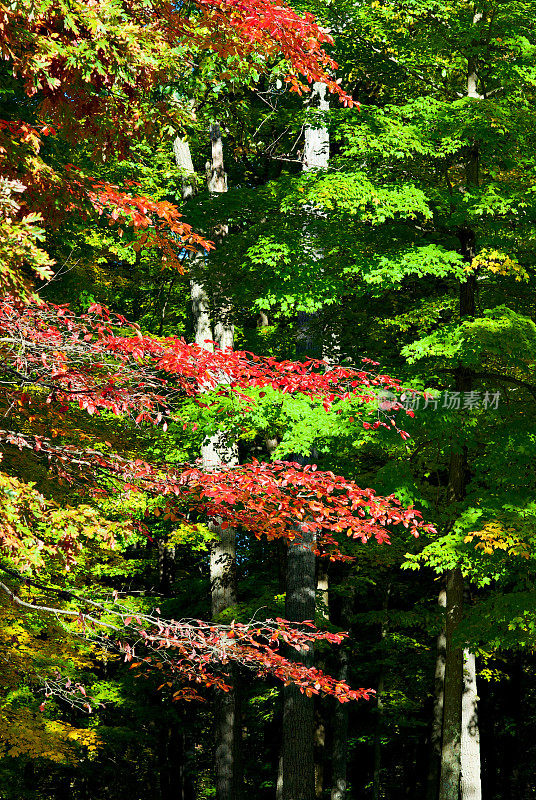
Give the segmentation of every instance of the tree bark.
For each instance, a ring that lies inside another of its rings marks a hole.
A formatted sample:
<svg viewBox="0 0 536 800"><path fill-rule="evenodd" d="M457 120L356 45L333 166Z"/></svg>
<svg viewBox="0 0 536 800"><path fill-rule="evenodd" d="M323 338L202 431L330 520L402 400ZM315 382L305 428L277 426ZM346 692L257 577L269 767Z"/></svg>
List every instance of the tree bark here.
<svg viewBox="0 0 536 800"><path fill-rule="evenodd" d="M347 794L348 726L348 704L334 700L335 706L333 717L332 762L332 781L331 800L346 800ZM348 676L349 652L342 644L339 653L339 677L340 681L346 681Z"/></svg>
<svg viewBox="0 0 536 800"><path fill-rule="evenodd" d="M234 346L234 329L232 305L229 298L228 293L223 285L223 275L216 275L213 285L214 341L221 350L231 350ZM213 122L210 126L210 134L212 157L207 173L208 181L208 189L211 194L220 194L228 191L227 176L224 169L223 140L219 123ZM228 233L228 226L223 224L212 230L212 237L216 243L221 243Z"/></svg>
<svg viewBox="0 0 536 800"><path fill-rule="evenodd" d="M170 596L172 586L175 574L175 548L168 545L166 539L159 539L157 543L158 553L159 592L165 596Z"/></svg>
<svg viewBox="0 0 536 800"><path fill-rule="evenodd" d="M373 762L373 800L379 800L383 796L381 776L381 739L383 731L383 724L384 710L383 697L385 689L385 661L383 649L383 643L387 634L387 612L391 590L390 582L387 587L383 604L383 610L385 615L381 625L380 636L380 645L382 649L380 655L381 663L376 696L377 700L376 709L376 721L374 737Z"/></svg>
<svg viewBox="0 0 536 800"><path fill-rule="evenodd" d="M349 704L339 702L333 698L334 708L332 730L332 768L331 777L332 783L331 800L346 800L347 796L348 737L349 709ZM351 618L354 608L354 591L352 587L347 587L343 597L340 609L340 617L336 622L343 629L348 630L351 625ZM339 666L338 674L341 682L346 682L348 678L349 662L350 656L348 648L343 644L338 648Z"/></svg>
<svg viewBox="0 0 536 800"><path fill-rule="evenodd" d="M283 689L284 704L283 721L282 782L281 800L315 800L314 717L314 702L295 686L288 686ZM310 532L299 530L300 539L288 545L287 554L286 593L285 615L289 620L299 622L309 619L314 619L316 602L314 538ZM325 167L329 158L329 139L322 117L329 106L325 100L326 86L317 82L313 88L313 96L318 95L320 103L318 123L306 125L303 167L304 171L313 167ZM307 347L308 327L306 318L302 320L298 334L297 352L305 352ZM291 651L288 655L309 665L313 663L312 650L299 652ZM304 247L308 246L307 226L305 226ZM289 460L302 460L296 456L289 456Z"/></svg>
<svg viewBox="0 0 536 800"><path fill-rule="evenodd" d="M329 132L327 126L327 117L329 110L329 103L326 98L327 88L323 82L315 82L312 88L308 118L304 134L304 148L302 164L303 171L318 170L325 170L329 167L330 147ZM318 312L311 313L300 311L297 316L296 354L298 358L305 355L325 357L325 335L323 330L322 355L318 351L318 333L321 328L325 327L322 322L322 315ZM324 255L324 250L323 246L311 225L306 219L303 226L302 248L304 253L314 261L318 261L318 269L321 278L324 269L322 262ZM312 218L319 215L312 207L307 207L307 212Z"/></svg>
<svg viewBox="0 0 536 800"><path fill-rule="evenodd" d="M445 660L446 656L446 639L445 624L443 620L440 633L437 638L437 654L434 681L434 700L432 726L430 740L430 761L427 781L426 800L436 800L438 793L439 780L441 765L441 743L444 701ZM446 588L442 586L438 598L438 604L441 609L446 609Z"/></svg>
<svg viewBox="0 0 536 800"><path fill-rule="evenodd" d="M327 716L326 699L318 696L315 700L315 722L314 745L315 775L315 793L317 800L323 796L324 790L326 758L326 722ZM315 604L319 619L319 625L323 626L330 622L329 605L329 574L325 560L319 559L317 571ZM323 670L325 665L321 663L317 665Z"/></svg>
<svg viewBox="0 0 536 800"><path fill-rule="evenodd" d="M379 676L376 697L376 722L374 734L373 763L373 800L378 800L382 797L381 764L381 739L383 724L384 709L383 704L383 695L385 688L385 665L382 663Z"/></svg>
<svg viewBox="0 0 536 800"><path fill-rule="evenodd" d="M233 687L227 692L216 692L214 700L215 732L215 776L217 800L237 800L241 793L241 779L239 775L240 728L237 690ZM210 577L212 617L216 618L226 610L236 604L236 530L230 527L222 529L220 519L211 519L208 528L218 536L210 549ZM205 283L198 275L191 280L191 292L195 339L196 343L208 350L213 351L215 343L223 349L232 349L234 344L234 328L227 312L225 318L217 317L213 328L211 321L211 305ZM238 463L236 444L230 441L224 430L204 440L201 450L202 467L206 472ZM219 124L211 124L210 131L212 158L210 166L209 187L210 192L227 192L227 181L223 164L223 146ZM187 174L192 164L188 145L183 142L180 148L175 146L175 157ZM235 685L237 676L235 671L229 670L229 681ZM202 266L199 262L197 272L201 272Z"/></svg>
<svg viewBox="0 0 536 800"><path fill-rule="evenodd" d="M482 800L480 757L480 742L478 716L478 701L476 679L476 670L475 655L465 648L463 655L464 661L463 671L464 677L464 684L462 700L461 764L461 800Z"/></svg>
<svg viewBox="0 0 536 800"><path fill-rule="evenodd" d="M463 577L460 569L456 568L449 573L447 583L446 628L446 654L441 766L439 800L459 800L461 769L462 699L464 684L464 651L452 641L454 632L461 619L463 603ZM449 471L450 499L455 503L464 499L467 481L467 446L458 446L452 451ZM474 315L476 306L476 276L470 273L466 281L460 284L459 306L460 318ZM477 42L473 41L467 64L467 97L480 100L484 97L479 91L478 59L474 53ZM464 166L467 185L474 188L479 187L479 146L475 141L468 150ZM460 228L457 233L464 258L470 265L476 254L476 237L474 231L467 225ZM457 367L455 389L459 392L470 391L472 387L472 375L468 368L461 364ZM477 26L482 18L481 12L474 12L473 25Z"/></svg>
<svg viewBox="0 0 536 800"><path fill-rule="evenodd" d="M326 733L325 716L323 712L323 698L316 698L314 741L314 762L315 784L315 797L319 800L323 795L324 786L325 764L325 755Z"/></svg>
<svg viewBox="0 0 536 800"><path fill-rule="evenodd" d="M177 136L173 144L174 155L176 164L181 171L181 194L184 201L193 196L197 193L197 182L189 145L187 141Z"/></svg>
<svg viewBox="0 0 536 800"><path fill-rule="evenodd" d="M444 703L439 800L458 800L459 794L461 766L460 757L462 712L463 674L463 649L453 642L454 633L461 620L463 604L463 578L460 568L455 568L449 573L446 592L446 645Z"/></svg>
<svg viewBox="0 0 536 800"><path fill-rule="evenodd" d="M330 142L329 133L324 116L329 109L329 103L326 99L327 87L325 83L315 82L312 90L311 99L318 97L318 108L309 111L309 120L305 128L305 137L303 163L304 170L317 169L326 169L328 165L330 152Z"/></svg>
<svg viewBox="0 0 536 800"><path fill-rule="evenodd" d="M301 693L295 685L284 687L283 736L283 754L282 763L283 783L282 800L315 800L314 743L314 705L313 698ZM308 531L299 531L299 543L289 543L287 559L287 585L285 615L287 619L297 622L315 618L315 569L314 536ZM312 664L312 649L295 652L290 655L308 665Z"/></svg>
<svg viewBox="0 0 536 800"><path fill-rule="evenodd" d="M222 193L227 192L227 177L224 167L223 144L220 124L214 121L210 126L211 153L212 159L207 165L208 188L210 193Z"/></svg>

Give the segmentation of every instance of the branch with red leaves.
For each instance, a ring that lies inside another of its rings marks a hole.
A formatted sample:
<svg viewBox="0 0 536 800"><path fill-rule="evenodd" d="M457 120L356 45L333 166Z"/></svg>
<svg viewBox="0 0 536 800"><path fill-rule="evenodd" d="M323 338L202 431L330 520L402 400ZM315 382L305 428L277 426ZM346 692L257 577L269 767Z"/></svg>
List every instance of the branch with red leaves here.
<svg viewBox="0 0 536 800"><path fill-rule="evenodd" d="M354 482L328 472L317 470L315 466L283 462L261 463L257 462L206 473L197 468L171 469L137 459L133 460L95 450L78 450L71 446L56 445L47 439L0 430L0 442L24 449L33 450L39 457L47 459L51 469L61 479L79 487L83 485L100 494L108 494L118 487L125 491L142 491L153 497L168 498L163 513L174 522L191 512L219 518L224 526L241 526L257 537L265 536L269 540L284 538L299 545L300 537L296 530L297 522L301 530L316 533L316 554L329 556L333 560L349 559L341 554L335 535L344 534L365 543L373 537L379 543L389 543L389 526L401 525L417 537L420 532L434 532L433 527L423 521L421 513L413 508L404 508L394 496L384 497L375 494L372 489L363 489Z"/></svg>
<svg viewBox="0 0 536 800"><path fill-rule="evenodd" d="M130 0L127 14L119 16L105 3L81 2L69 10L49 2L36 9L23 1L14 6L0 4L1 54L11 65L14 77L22 78L27 96L40 95L42 108L56 124L60 122L72 135L83 126L99 135L98 122L105 131L112 123L117 129L128 120L139 127L140 100L155 84L165 83L167 71L194 64L208 49L226 60L233 56L259 65L259 56L266 60L283 58L288 64L288 80L292 91L305 91L313 81L322 81L348 105L353 102L332 76L337 65L323 48L333 43L329 34L319 26L311 13L302 16L287 5L269 0L200 0L178 4L165 0L156 0L152 3ZM76 103L76 114L68 115L68 107Z"/></svg>
<svg viewBox="0 0 536 800"><path fill-rule="evenodd" d="M44 136L54 135L55 131L49 126L43 125L38 128L22 121L0 119L0 166L5 177L24 181L21 185L23 192L19 201L24 214L36 208L47 225L57 226L70 214L74 212L86 216L93 212L106 217L110 226L117 224L122 237L125 225L137 233L132 245L136 251L144 247L158 247L164 264L183 273L185 259L190 254L213 249L214 244L193 231L192 227L183 221L182 215L174 204L166 201L156 201L144 195L126 191L108 182L96 180L83 174L80 169L68 163L62 171L47 169L35 170L35 158L39 154ZM9 283L5 285L0 271L0 294L10 293ZM20 148L26 149L27 161L25 170L21 168Z"/></svg>
<svg viewBox="0 0 536 800"><path fill-rule="evenodd" d="M20 308L6 301L0 308L1 337L0 348L5 363L2 380L11 403L52 402L65 411L73 401L90 413L105 409L115 414L137 413L136 421L150 420L158 423L169 410L175 395L199 396L211 389L243 393L250 387L272 387L283 392L296 392L321 400L328 410L335 399L370 399L378 388L400 389L399 383L391 378L352 368L328 368L324 361L282 362L245 353L210 352L175 338L160 339L144 336L122 317L113 317L104 309L93 307L87 315L77 316L67 308L42 304ZM316 553L342 559L336 535L345 534L366 543L372 536L379 542L389 542L388 527L401 524L415 534L432 529L413 508L404 509L394 497L381 497L337 475L292 463L248 464L207 474L192 466L174 469L106 452L58 444L41 436L3 429L0 433L0 443L33 451L38 458L45 458L58 477L103 493L115 490L138 491L166 499L164 512L172 520L192 511L221 519L222 525L243 526L257 537L284 538L302 547L296 525L317 535ZM91 605L92 613L27 603L4 583L0 587L19 606L72 618L102 646L114 648L139 667L157 662L173 683L174 678L226 688L224 671L215 667L232 661L299 686L306 693L324 692L344 701L368 696L368 690L353 690L321 672L290 660L277 651L281 642L300 651L321 638L336 642L340 636L296 627L282 621L218 627L198 620L165 621L77 597L77 601ZM0 543L13 561L17 562L17 540ZM176 691L175 697L192 698L192 687ZM108 637L95 632L101 629L113 631Z"/></svg>
<svg viewBox="0 0 536 800"><path fill-rule="evenodd" d="M94 157L105 157L109 152L126 154L135 137L164 127L181 130L191 118L191 112L177 103L153 101L152 90L176 80L176 74L197 72L206 52L218 53L225 65L234 62L237 74L246 74L244 62L258 70L262 63L285 60L290 90L302 93L315 81L322 82L349 107L354 100L342 90L333 73L338 64L323 49L333 41L309 13L302 16L288 6L269 0L195 0L178 4L167 0L130 0L119 15L114 2L85 0L66 6L45 0L36 8L32 0L23 0L12 5L0 1L0 56L26 96L30 98L38 123L34 126L20 119L0 120L0 170L6 179L17 180L25 189L20 218L57 226L70 212L83 216L93 210L107 215L111 224L121 221L142 232L136 244L160 247L165 264L181 269L185 251L213 246L191 230L174 205L129 192L111 184L73 175L72 169L56 169L38 156L43 137L58 134L69 143L90 142ZM0 265L0 294L15 293L25 302L33 293L25 280L23 268ZM37 245L41 232L29 228L29 244ZM48 269L52 263L44 251L38 256ZM222 71L222 79L232 78L234 73ZM41 278L42 269L34 269Z"/></svg>
<svg viewBox="0 0 536 800"><path fill-rule="evenodd" d="M47 403L53 400L66 410L69 403L75 403L92 414L101 410L119 414L133 414L138 425L142 421L160 423L171 413L176 400L182 396L196 397L215 389L224 394L234 391L246 404L254 402L247 394L248 389L270 387L284 393L299 393L321 401L327 411L336 400L357 399L365 403L376 400L378 390L387 389L394 393L403 392L400 382L387 376L362 369L338 366L330 367L322 360L283 361L239 351L210 351L175 337L158 338L141 334L138 328L121 316L113 316L98 305L92 306L87 314L77 316L67 308L46 304L21 307L7 301L0 303L0 350L4 363L4 377L0 381L8 390L12 387L12 402L23 404L31 401L29 387L42 388L49 392ZM386 422L378 421L374 426L397 427L390 416ZM403 407L400 403L391 402L389 408L393 413Z"/></svg>
<svg viewBox="0 0 536 800"><path fill-rule="evenodd" d="M339 83L332 76L338 65L324 50L324 45L333 45L333 40L327 31L319 26L313 14L305 13L302 17L290 7L267 0L194 0L204 13L204 17L211 29L210 46L221 55L227 56L231 45L239 54L244 55L261 51L270 56L282 55L291 65L286 79L291 91L299 93L310 90L308 84L318 81L325 83L330 92L337 94L345 106L353 107L354 100L343 91ZM229 41L229 33L233 33L232 46ZM214 37L214 28L218 33Z"/></svg>
<svg viewBox="0 0 536 800"><path fill-rule="evenodd" d="M339 681L319 670L291 660L280 653L282 646L304 652L320 640L339 645L348 634L318 630L310 620L295 625L283 619L252 620L248 623L215 624L196 619L162 619L158 612L154 614L141 613L118 602L116 596L113 602L97 601L60 590L62 595L67 595L80 606L76 609L46 606L36 601L28 602L1 580L0 590L16 605L24 609L73 619L76 633L93 642L106 651L122 655L124 661L134 668L157 668L164 679L162 686L174 686L178 682L188 684L173 692L173 700L201 699L194 685L202 685L228 691L230 687L225 666L234 663L253 671L260 677L272 676L287 684L295 684L306 695L321 694L334 696L341 702L360 699L368 699L373 690L367 689L352 690L345 681ZM64 683L57 677L46 681L47 697L55 693L63 699L91 709L79 696L86 694L79 684ZM19 579L47 590L44 586L21 575ZM91 607L91 615L83 610L84 605ZM4 570L15 576L14 570ZM60 593L52 587L49 591Z"/></svg>

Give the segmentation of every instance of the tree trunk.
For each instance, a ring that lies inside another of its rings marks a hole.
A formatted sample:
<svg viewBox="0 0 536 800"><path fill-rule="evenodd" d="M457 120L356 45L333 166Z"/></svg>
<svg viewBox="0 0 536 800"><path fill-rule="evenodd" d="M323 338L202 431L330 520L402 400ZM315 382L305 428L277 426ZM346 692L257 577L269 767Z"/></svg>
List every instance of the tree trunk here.
<svg viewBox="0 0 536 800"><path fill-rule="evenodd" d="M213 618L217 618L223 612L236 604L236 530L231 527L222 528L218 517L209 521L208 528L219 537L211 546L210 557L211 607ZM205 440L201 449L203 469L207 471L213 471L219 469L222 465L233 466L238 463L236 444L228 441L225 431L221 431Z"/></svg>
<svg viewBox="0 0 536 800"><path fill-rule="evenodd" d="M465 648L463 655L464 659L463 671L464 675L464 686L462 700L461 764L461 800L482 800L480 760L480 742L477 703L476 668L475 655Z"/></svg>
<svg viewBox="0 0 536 800"><path fill-rule="evenodd" d="M325 769L325 755L326 733L325 716L323 706L324 698L316 698L314 741L314 758L315 788L315 796L318 800L323 796Z"/></svg>
<svg viewBox="0 0 536 800"><path fill-rule="evenodd" d="M523 652L511 654L507 695L507 706L511 732L504 748L504 771L506 780L504 782L504 795L521 800L530 797L530 789L527 784L531 777L530 762L531 764L530 752L533 751L531 737L526 735L532 726L527 724L525 717L527 709L530 716L530 706L526 701L526 695L524 691L524 679Z"/></svg>
<svg viewBox="0 0 536 800"><path fill-rule="evenodd" d="M223 350L231 350L234 346L234 330L232 305L223 285L223 275L215 275L213 282L214 339L219 348ZM228 191L227 176L224 169L223 144L220 124L215 122L210 124L210 135L212 155L212 159L209 165L207 164L208 189L211 194L220 194ZM221 243L228 233L228 225L220 225L213 230L211 235L216 243Z"/></svg>
<svg viewBox="0 0 536 800"><path fill-rule="evenodd" d="M313 699L301 693L296 686L288 686L283 689L284 702L282 763L277 785L282 785L281 800L315 800L315 727ZM287 619L298 622L315 617L315 569L314 538L309 532L300 531L300 543L289 544L287 555L286 603L285 612ZM329 159L329 136L324 126L323 115L329 106L325 99L327 88L323 83L314 83L312 97L318 96L320 103L318 123L306 125L303 167L304 171L316 167L326 167ZM297 340L297 353L304 354L309 347L308 318L304 316L300 322ZM293 651L288 653L289 657L298 659L309 665L313 663L312 650L299 652ZM310 245L309 236L305 225L304 248ZM295 456L289 456L289 460L300 460Z"/></svg>
<svg viewBox="0 0 536 800"><path fill-rule="evenodd" d="M339 702L333 698L334 708L332 730L332 768L331 777L332 783L331 800L346 800L347 794L348 733L349 704ZM354 608L354 590L350 586L344 593L340 611L340 618L336 622L342 629L346 630L350 629L351 618ZM343 644L339 648L339 667L338 674L341 682L347 682L350 655L347 647Z"/></svg>
<svg viewBox="0 0 536 800"><path fill-rule="evenodd" d="M335 707L333 718L332 763L332 781L331 800L346 800L347 778L348 738L348 704L333 700ZM339 657L339 677L340 681L346 681L348 676L349 653L345 646L340 646Z"/></svg>
<svg viewBox="0 0 536 800"><path fill-rule="evenodd" d="M238 717L236 687L227 692L219 691L215 697L214 708L215 760L215 784L217 800L236 800L240 795L240 788L238 784L237 766L239 755L239 744L237 734L238 724ZM229 670L231 682L236 679L235 670Z"/></svg>
<svg viewBox="0 0 536 800"><path fill-rule="evenodd" d="M325 115L329 108L329 103L326 99L327 87L325 83L315 82L312 90L311 99L318 97L319 102L318 109L310 109L309 114L309 120L305 128L305 137L303 161L304 170L317 169L324 169L328 166L330 151L329 131L326 125Z"/></svg>
<svg viewBox="0 0 536 800"><path fill-rule="evenodd" d="M461 619L463 603L463 577L460 569L456 568L449 573L447 583L446 628L446 655L441 767L439 800L458 800L460 788L461 770L462 703L464 683L464 654L460 647L453 644L453 634ZM467 480L467 448L458 446L451 454L449 480L452 502L459 502L464 498ZM460 318L474 315L476 306L476 280L474 274L470 274L465 282L460 285ZM476 142L469 148L464 168L468 187L478 188L479 182L479 150ZM481 100L483 96L479 91L478 59L471 53L467 65L467 97ZM476 235L470 227L464 226L458 232L462 255L470 265L476 254ZM472 377L469 369L460 364L457 369L455 387L458 392L470 391L472 387ZM481 12L474 12L473 25L478 25L482 18Z"/></svg>
<svg viewBox="0 0 536 800"><path fill-rule="evenodd" d="M437 638L437 654L434 681L434 700L432 726L430 741L430 762L427 783L426 796L427 800L437 800L441 762L441 742L444 702L445 661L446 657L446 636L444 620L440 632ZM438 604L441 609L446 609L446 588L442 586L438 598Z"/></svg>
<svg viewBox="0 0 536 800"><path fill-rule="evenodd" d="M385 689L385 657L383 644L387 633L387 612L391 590L391 584L389 583L386 590L383 606L384 618L381 625L380 636L380 645L381 649L380 653L381 663L376 696L377 700L376 711L376 721L374 737L373 764L373 800L379 800L383 795L381 781L381 739L383 731L383 724L384 710L383 697Z"/></svg>
<svg viewBox="0 0 536 800"><path fill-rule="evenodd" d="M159 539L157 543L158 553L159 592L165 596L170 596L172 586L175 574L175 547L169 546L166 539Z"/></svg>
<svg viewBox="0 0 536 800"><path fill-rule="evenodd" d="M329 103L326 99L327 87L323 82L315 82L312 88L308 118L304 134L304 147L302 165L303 171L328 169L330 150L329 132L327 126L327 117L329 110ZM319 330L324 327L322 323L322 315L317 312L311 313L300 311L297 316L296 356L299 358L305 355L324 356L318 352L319 336ZM312 260L318 262L319 276L321 280L324 269L322 262L324 255L324 246L313 228L306 219L303 226L302 250ZM307 207L307 212L313 218L319 214L312 207ZM323 340L322 350L326 349L324 345L324 331L322 331Z"/></svg>
<svg viewBox="0 0 536 800"><path fill-rule="evenodd" d="M227 692L216 692L214 700L215 732L215 775L217 800L237 800L241 792L238 763L240 737L238 704L236 688L232 688ZM209 529L218 535L210 550L210 576L212 617L216 618L226 610L236 604L236 530L230 527L222 529L219 518L209 521ZM232 349L234 342L234 328L228 314L223 318L218 317L214 326L214 337L210 314L210 300L203 280L198 277L203 266L198 259L197 270L198 276L191 281L191 291L195 338L196 343L208 350L214 350L214 341L223 349ZM201 450L202 464L205 472L238 463L236 444L229 440L224 430L204 440ZM227 192L227 181L223 166L223 147L219 125L211 124L210 135L212 150L212 161L210 165L209 190L213 192ZM181 165L187 173L192 162L186 142L181 148L175 147L176 160L182 159ZM229 681L235 685L237 677L236 672L229 670Z"/></svg>
<svg viewBox="0 0 536 800"><path fill-rule="evenodd" d="M448 576L446 594L446 648L443 725L439 800L458 800L461 768L460 760L463 682L463 649L453 643L453 635L461 620L463 604L463 578L460 568L452 569Z"/></svg>
<svg viewBox="0 0 536 800"><path fill-rule="evenodd" d="M439 800L459 800L461 765L462 695L463 695L463 649L453 641L455 631L462 619L464 587L462 570L458 567L449 572L447 577L446 598L445 643L446 644L444 693ZM449 473L450 497L452 504L461 501L465 495L466 481L467 451L464 447L455 449L451 454ZM463 391L470 383L470 376L464 368L459 367L456 376L456 390ZM465 293L462 288L459 308L463 308Z"/></svg>
<svg viewBox="0 0 536 800"><path fill-rule="evenodd" d="M181 194L184 201L193 196L197 193L197 182L189 145L187 141L177 137L174 141L173 146L175 161L181 172Z"/></svg>
<svg viewBox="0 0 536 800"><path fill-rule="evenodd" d="M217 800L238 800L241 793L241 782L239 766L240 742L240 730L236 670L229 669L229 677L232 687L228 692L216 692L214 700L215 730L215 764L216 796ZM236 530L230 527L222 528L219 519L215 518L209 521L209 529L219 537L212 545L210 552L210 573L212 617L216 618L229 608L236 605ZM226 434L223 430L206 440L202 447L202 457L203 469L209 471L217 468L222 465L230 466L238 463L236 444L228 442Z"/></svg>
<svg viewBox="0 0 536 800"><path fill-rule="evenodd" d="M326 699L318 696L315 700L315 723L314 746L315 774L315 794L317 799L323 797L325 777L326 755L326 720L327 716ZM319 559L316 583L316 599L315 603L317 612L320 619L319 625L323 626L329 623L329 575L327 565L324 559ZM325 665L321 663L316 665L324 670Z"/></svg>
<svg viewBox="0 0 536 800"><path fill-rule="evenodd" d="M288 686L283 689L284 700L282 766L282 800L315 800L315 775L314 748L315 732L313 699L301 693L296 686ZM285 614L288 620L299 622L315 617L315 567L314 538L309 531L299 531L300 541L289 544L287 555L286 605ZM325 99L327 88L323 83L314 83L313 96L318 96L320 102L318 122L306 125L303 170L326 167L329 159L329 136L324 124L323 114L329 107ZM303 319L298 335L297 352L304 352L308 346L307 338L308 332L307 320ZM297 652L289 652L289 657L298 659L309 665L313 663L312 650ZM309 237L305 225L304 247L310 246ZM289 460L298 460L297 456L289 456Z"/></svg>
<svg viewBox="0 0 536 800"><path fill-rule="evenodd" d="M204 282L199 274L199 270L195 269L196 277L190 278L190 287L194 325L194 339L196 344L210 351L213 351L213 337L210 312L211 308L210 299L207 293Z"/></svg>
<svg viewBox="0 0 536 800"><path fill-rule="evenodd" d="M211 153L212 159L207 164L207 168L208 188L210 193L222 193L227 192L227 177L224 167L223 144L220 124L214 121L210 126Z"/></svg>
<svg viewBox="0 0 536 800"><path fill-rule="evenodd" d="M378 800L382 797L381 764L381 738L382 734L384 709L383 704L383 695L385 687L385 665L382 663L379 676L376 696L377 700L376 705L376 722L374 734L373 763L373 800Z"/></svg>
<svg viewBox="0 0 536 800"><path fill-rule="evenodd" d="M295 685L284 687L283 738L283 757L282 761L283 783L282 800L315 800L314 743L314 705L313 698L301 693ZM287 619L297 622L315 618L315 568L314 537L310 531L300 531L299 543L290 543L288 548L287 563L287 585L285 615ZM312 649L287 654L308 665L312 665Z"/></svg>

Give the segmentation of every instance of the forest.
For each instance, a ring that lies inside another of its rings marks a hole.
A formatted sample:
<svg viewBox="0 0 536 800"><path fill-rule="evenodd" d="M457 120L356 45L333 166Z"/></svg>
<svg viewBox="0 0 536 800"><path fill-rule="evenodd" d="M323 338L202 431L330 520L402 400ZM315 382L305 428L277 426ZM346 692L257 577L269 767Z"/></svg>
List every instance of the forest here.
<svg viewBox="0 0 536 800"><path fill-rule="evenodd" d="M0 0L0 800L532 800L536 795L536 413L536 132L536 0L114 0Z"/></svg>

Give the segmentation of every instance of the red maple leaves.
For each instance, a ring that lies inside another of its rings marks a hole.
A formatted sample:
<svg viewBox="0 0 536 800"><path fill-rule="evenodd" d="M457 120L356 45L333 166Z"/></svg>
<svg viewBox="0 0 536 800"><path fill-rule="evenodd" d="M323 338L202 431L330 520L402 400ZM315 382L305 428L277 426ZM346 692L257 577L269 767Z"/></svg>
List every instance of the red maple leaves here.
<svg viewBox="0 0 536 800"><path fill-rule="evenodd" d="M387 376L347 367L328 368L322 361L284 362L240 352L210 352L179 339L147 337L125 319L95 305L85 315L76 315L67 308L48 304L19 306L5 300L0 306L0 353L3 359L3 384L9 409L16 407L23 421L35 419L43 401L64 417L74 404L92 413L103 410L155 424L176 413L181 397L206 396L207 389L238 393L250 403L256 402L245 394L250 387L271 387L283 392L303 393L329 407L335 400L370 399L378 388L400 389L399 383ZM251 463L207 473L193 465L174 467L124 457L107 449L83 449L68 443L56 443L42 435L29 433L24 430L0 430L0 443L29 450L48 461L51 471L62 479L98 492L141 491L162 500L167 518L176 521L190 512L218 518L222 525L241 526L257 537L284 538L300 547L300 531L315 534L315 553L335 559L346 558L340 551L340 536L387 543L391 526L404 526L414 535L433 530L415 509L402 507L395 497L381 497L343 477L291 462ZM133 615L114 610L123 616L119 632L136 634L142 640L142 663L157 661L162 669L185 680L226 688L225 675L217 666L230 660L298 685L307 694L325 692L343 701L368 696L367 690L354 690L317 670L294 662L277 651L279 640L298 648L320 639L339 641L341 637L281 622L228 628L195 621L182 622L142 619L131 631ZM136 657L130 644L106 638L130 660ZM177 691L176 697L192 697L196 692L189 687ZM90 600L95 628L101 625ZM81 610L79 617L84 626L90 620ZM11 536L9 547L14 554L18 546ZM72 548L61 557L73 558ZM61 538L55 545L61 551Z"/></svg>
<svg viewBox="0 0 536 800"><path fill-rule="evenodd" d="M170 203L158 201L56 166L38 156L44 136L60 134L62 139L72 143L85 142L93 148L93 157L128 152L134 138L143 132L181 129L192 115L177 103L152 98L153 88L175 82L177 73L195 73L207 52L216 52L224 62L234 62L238 74L245 75L244 62L256 70L274 58L287 64L287 80L292 91L305 92L313 81L321 81L347 105L354 104L332 75L337 65L323 47L332 43L331 36L318 25L311 14L300 15L286 5L267 0L201 0L179 4L165 0L128 0L121 14L110 0L84 0L69 7L46 0L37 7L27 0L11 5L0 3L0 52L22 93L31 98L36 118L45 122L33 125L21 120L0 120L0 169L6 178L17 180L24 190L18 215L29 222L43 220L46 226L57 226L70 212L83 216L94 210L141 232L135 245L159 247L164 263L180 270L186 253L213 246L182 220L179 210ZM22 299L33 296L19 264L0 272L0 290L17 292ZM39 247L30 266L42 279L45 260L47 268L53 263ZM41 230L27 229L28 249L43 239Z"/></svg>
<svg viewBox="0 0 536 800"><path fill-rule="evenodd" d="M333 44L333 40L327 31L319 26L313 14L306 13L302 16L288 6L268 0L196 0L196 4L204 11L205 18L211 31L210 46L222 55L228 55L230 51L243 55L260 51L270 56L281 55L290 63L290 69L286 79L292 91L300 93L310 90L308 84L318 81L325 83L331 92L338 94L344 105L353 106L354 100L343 91L340 85L332 76L338 65L324 50L324 46ZM229 41L229 33L234 37Z"/></svg>
<svg viewBox="0 0 536 800"><path fill-rule="evenodd" d="M248 389L269 387L284 393L299 393L320 400L327 411L336 400L358 399L364 402L374 400L379 389L388 388L394 392L401 392L400 382L388 376L357 368L336 366L328 368L322 360L284 361L240 351L210 351L176 337L159 338L143 335L135 325L95 304L84 315L76 315L67 308L49 304L17 306L9 300L0 303L0 322L5 336L0 345L6 364L10 368L14 387L32 383L49 390L51 399L59 403L76 402L91 413L104 410L117 414L134 413L137 423L144 421L161 422L169 413L175 399L181 396L195 397L209 390L237 393L247 403L254 401L246 393ZM398 407L394 401L389 409L394 412Z"/></svg>
<svg viewBox="0 0 536 800"><path fill-rule="evenodd" d="M185 519L190 511L221 519L223 526L240 526L259 538L263 536L270 540L282 538L299 543L301 532L312 532L316 538L315 553L335 559L343 559L336 536L342 534L365 543L373 537L379 543L390 543L389 526L401 525L417 537L420 532L433 532L432 526L424 522L420 512L412 508L404 508L394 496L382 497L369 488L363 489L354 482L308 465L304 467L292 462L251 463L207 473L196 467L184 465L175 469L137 459L133 460L91 449L81 450L69 445L57 445L48 439L0 429L0 441L24 449L32 450L49 461L51 469L63 480L95 490L101 494L115 491L116 486L123 490L144 492L151 496L167 499L164 506L166 517L173 520Z"/></svg>
<svg viewBox="0 0 536 800"><path fill-rule="evenodd" d="M136 251L144 247L155 247L159 249L163 264L183 272L184 261L193 252L213 250L213 243L193 231L192 227L184 221L177 207L168 201L157 201L142 194L124 190L106 181L98 181L83 174L81 170L68 163L63 170L53 170L49 168L35 169L36 158L42 146L42 136L54 134L54 130L46 126L36 127L20 121L0 120L0 166L5 177L23 179L22 191L19 202L23 213L34 208L39 208L40 219L50 226L57 226L71 214L75 212L83 217L96 212L100 216L107 217L109 225L117 225L120 236L128 226L137 233L131 245ZM2 276L0 276L0 291L2 287ZM24 156L21 160L21 145Z"/></svg>
<svg viewBox="0 0 536 800"><path fill-rule="evenodd" d="M229 689L228 674L214 669L215 664L224 665L232 662L253 670L261 677L272 675L286 684L292 683L309 696L322 693L334 696L341 702L368 698L374 691L369 689L352 690L345 681L340 681L313 667L307 667L284 656L280 651L282 645L301 651L307 650L320 640L339 645L348 634L318 631L311 620L302 622L300 628L283 619L256 621L244 624L234 621L229 625L215 625L198 620L176 621L144 616L128 623L134 627L140 642L137 653L129 644L119 644L126 661L131 661L135 667L151 665L156 659L164 674L172 678L177 672L193 684L214 685L225 692ZM173 699L199 699L189 686L174 692ZM144 650L149 654L140 656Z"/></svg>

